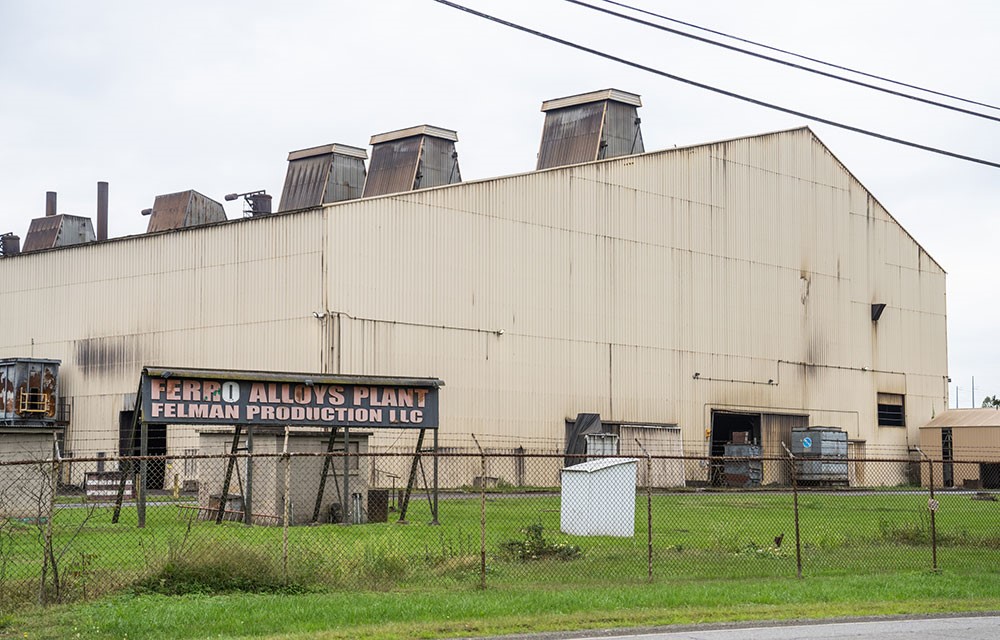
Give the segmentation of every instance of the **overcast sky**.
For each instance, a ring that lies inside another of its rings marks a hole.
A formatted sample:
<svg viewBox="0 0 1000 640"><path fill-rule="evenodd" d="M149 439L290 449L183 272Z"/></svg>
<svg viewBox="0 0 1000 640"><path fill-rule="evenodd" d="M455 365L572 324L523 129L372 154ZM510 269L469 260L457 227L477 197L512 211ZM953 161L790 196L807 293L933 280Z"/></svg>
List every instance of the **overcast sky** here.
<svg viewBox="0 0 1000 640"><path fill-rule="evenodd" d="M744 103L561 47L425 0L236 2L30 1L0 0L0 231L25 235L30 219L44 214L45 191L58 191L60 213L95 216L97 180L110 182L110 236L142 233L148 220L138 214L160 194L192 188L221 201L225 193L265 189L279 201L288 151L333 142L366 147L372 134L424 123L458 130L461 173L468 180L533 170L543 121L542 100L610 87L642 94L642 132L648 151L802 126L809 121ZM669 16L836 63L994 105L1000 105L1000 77L993 68L1000 57L1000 3L989 1L681 1L625 0ZM821 124L810 124L823 141L947 271L951 406L958 386L960 406L970 407L975 375L975 400L1000 393L1000 337L997 333L1000 170L870 139ZM1000 163L1000 123L877 94L638 26L557 0L466 0L468 6L679 75L826 118ZM242 215L240 203L226 203L230 219Z"/></svg>

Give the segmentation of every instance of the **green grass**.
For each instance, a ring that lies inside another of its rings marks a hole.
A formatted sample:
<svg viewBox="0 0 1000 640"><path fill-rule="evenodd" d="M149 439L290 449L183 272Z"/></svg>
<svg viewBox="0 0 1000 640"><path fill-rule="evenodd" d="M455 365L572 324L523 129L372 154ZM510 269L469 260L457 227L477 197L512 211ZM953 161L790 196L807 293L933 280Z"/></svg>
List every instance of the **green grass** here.
<svg viewBox="0 0 1000 640"><path fill-rule="evenodd" d="M148 506L146 529L137 528L135 507L126 508L118 525L111 523L111 508L83 509L65 505L55 515L56 549L67 548L61 565L64 601L84 600L124 590L193 594L229 592L378 591L445 591L466 594L479 584L479 500L478 496L441 499L440 526L428 526L429 512L426 500L412 500L408 526L391 523L356 526L323 525L290 528L288 567L282 563L282 528L191 520L193 511L167 502ZM765 492L689 492L653 495L653 573L658 581L769 579L780 581L797 575L791 493ZM647 576L646 499L637 495L634 538L572 537L559 533L559 496L492 494L487 499L488 584L492 590L591 588L613 582L642 582ZM909 574L931 569L931 554L926 492L818 493L800 494L803 574L808 577ZM971 500L968 495L942 494L937 519L939 566L952 574L978 579L1000 565L1000 508L997 503ZM41 560L39 528L29 523L0 520L0 612L21 610L36 598ZM525 529L540 523L544 544L554 548L579 547L579 552L554 561L522 561L508 551L526 540ZM783 533L783 544L777 548L773 539Z"/></svg>
<svg viewBox="0 0 1000 640"><path fill-rule="evenodd" d="M879 576L832 576L799 580L793 578L702 580L619 581L587 586L534 585L498 586L484 591L427 586L387 591L339 591L293 595L251 594L167 596L157 595L124 595L85 604L24 611L0 627L0 636L39 638L145 638L154 639L233 638L316 639L366 638L377 639L436 638L578 628L628 627L716 621L767 620L960 611L1000 610L1000 576L995 565L972 580L962 574L918 572Z"/></svg>

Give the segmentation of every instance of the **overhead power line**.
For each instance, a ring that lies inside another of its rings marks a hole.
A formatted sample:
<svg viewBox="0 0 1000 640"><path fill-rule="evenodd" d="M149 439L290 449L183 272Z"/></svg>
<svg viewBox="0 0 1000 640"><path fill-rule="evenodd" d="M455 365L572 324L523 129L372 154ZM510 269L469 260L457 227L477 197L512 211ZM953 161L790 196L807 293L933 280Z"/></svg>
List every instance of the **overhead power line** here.
<svg viewBox="0 0 1000 640"><path fill-rule="evenodd" d="M987 103L969 99L911 84L818 59L730 34L705 27L646 10L613 0L598 0L603 2L684 26L730 39L832 68L927 93L962 102L995 110L1000 110L1000 106L995 106Z"/></svg>
<svg viewBox="0 0 1000 640"><path fill-rule="evenodd" d="M662 31L729 50L810 73L903 98L977 117L1000 122L1000 117L990 115L888 88L799 64L707 38L645 20L609 9L597 6L578 0L563 0L566 2ZM601 0L644 13L651 13L630 6L608 0ZM650 14L661 18L658 14Z"/></svg>
<svg viewBox="0 0 1000 640"><path fill-rule="evenodd" d="M584 52L634 68L735 99L806 119L812 121L917 149L1000 169L1000 163L958 153L902 139L795 110L692 80L576 43L518 24L496 17L447 0L432 0L438 3L469 14Z"/></svg>

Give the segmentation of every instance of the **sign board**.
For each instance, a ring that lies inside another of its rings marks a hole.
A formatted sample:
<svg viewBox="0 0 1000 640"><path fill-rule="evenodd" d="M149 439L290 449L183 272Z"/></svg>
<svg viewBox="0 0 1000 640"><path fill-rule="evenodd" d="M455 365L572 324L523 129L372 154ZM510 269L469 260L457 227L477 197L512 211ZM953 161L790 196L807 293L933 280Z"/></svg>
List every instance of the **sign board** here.
<svg viewBox="0 0 1000 640"><path fill-rule="evenodd" d="M142 374L142 419L145 423L211 425L251 424L255 425L344 427L434 428L438 426L438 391L443 381L427 378L398 378L363 376L334 376L322 374L291 374L222 370L169 369L147 367Z"/></svg>
<svg viewBox="0 0 1000 640"><path fill-rule="evenodd" d="M122 472L89 472L85 473L84 491L87 498L106 499L117 497L118 490L121 483ZM135 489L132 477L126 473L124 496L131 499L135 499Z"/></svg>

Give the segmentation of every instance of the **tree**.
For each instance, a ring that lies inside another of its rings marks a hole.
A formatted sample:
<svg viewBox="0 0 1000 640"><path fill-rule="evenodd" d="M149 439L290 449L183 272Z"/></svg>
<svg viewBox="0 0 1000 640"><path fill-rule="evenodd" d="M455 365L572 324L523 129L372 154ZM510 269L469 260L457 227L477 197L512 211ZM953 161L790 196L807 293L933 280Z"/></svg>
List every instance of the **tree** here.
<svg viewBox="0 0 1000 640"><path fill-rule="evenodd" d="M988 396L984 398L982 405L983 408L995 408L1000 409L1000 397L995 395L993 396Z"/></svg>

